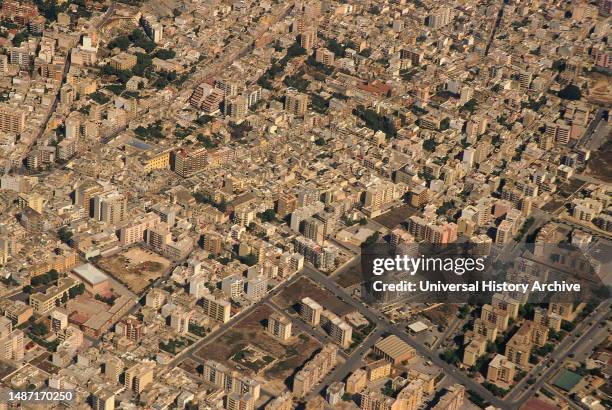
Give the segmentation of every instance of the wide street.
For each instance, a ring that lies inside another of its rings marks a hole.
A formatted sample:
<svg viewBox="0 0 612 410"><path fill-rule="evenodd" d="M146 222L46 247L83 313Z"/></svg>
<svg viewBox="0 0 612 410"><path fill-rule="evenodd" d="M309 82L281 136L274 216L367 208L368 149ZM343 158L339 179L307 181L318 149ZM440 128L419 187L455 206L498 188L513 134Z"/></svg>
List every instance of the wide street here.
<svg viewBox="0 0 612 410"><path fill-rule="evenodd" d="M262 299L244 310L206 336L187 348L174 358L168 365L172 367L187 359L200 363L203 359L196 354L199 348L218 339L224 332L242 321L259 306L267 305L275 310L280 310L272 301L273 297L302 277L307 277L326 289L344 302L350 305L371 322L376 324L376 329L350 354L343 353L339 356L345 361L340 364L318 384L307 397L311 397L322 392L331 382L343 380L353 371L362 365L362 360L369 350L381 337L393 334L414 348L419 355L427 359L440 368L446 376L461 384L487 402L501 409L517 409L523 404L552 377L566 357L593 338L601 331L600 322L610 317L611 300L607 300L597 307L586 320L578 324L572 333L567 335L554 352L537 366L515 386L509 394L503 399L495 396L480 384L476 382L459 369L441 359L438 352L423 345L404 331L403 327L392 324L381 312L354 299L332 279L311 266L306 266L303 270L272 290ZM327 340L326 336L315 329L306 329L308 325L297 320L293 320L295 327L322 342ZM527 388L527 382L533 376L537 381Z"/></svg>
<svg viewBox="0 0 612 410"><path fill-rule="evenodd" d="M346 303L354 307L360 313L369 320L377 325L379 331L385 334L394 334L405 342L413 347L419 355L425 357L441 369L445 374L479 395L482 398L497 407L504 409L512 409L504 401L496 397L488 390L470 378L456 367L445 362L439 357L437 353L424 346L393 324L383 315L355 300L331 279L317 270L307 266L305 266L303 273L317 283L323 286L337 297Z"/></svg>
<svg viewBox="0 0 612 410"><path fill-rule="evenodd" d="M353 306L363 315L378 326L378 331L384 334L394 334L414 348L418 354L428 359L443 370L445 374L479 395L484 400L497 407L504 409L517 409L529 399L558 369L562 361L578 347L593 337L598 330L599 322L610 317L610 308L612 304L612 299L606 300L591 313L589 320L581 322L562 342L546 362L551 362L555 364L544 372L530 388L524 391L524 385L529 377L523 378L504 399L497 398L488 390L470 378L456 367L441 360L437 352L431 350L418 342L374 310L356 301L350 296L332 280L320 272L307 266L304 270L304 274L316 282L324 286L331 292L345 302Z"/></svg>
<svg viewBox="0 0 612 410"><path fill-rule="evenodd" d="M602 320L609 319L611 315L610 308L612 305L612 299L608 299L601 304L584 320L578 324L574 330L563 339L563 340L551 354L530 372L527 376L523 378L505 398L509 402L518 408L523 404L553 376L561 366L562 362L571 354L577 351L582 345L586 343L601 329L599 323ZM528 379L532 376L536 378L536 382L530 386L527 390L523 391L525 385Z"/></svg>
<svg viewBox="0 0 612 410"><path fill-rule="evenodd" d="M167 366L171 368L175 366L179 363L188 358L198 362L202 360L196 353L202 346L212 342L218 338L226 331L246 318L250 312L252 312L257 308L267 303L281 291L285 289L301 277L298 273L291 278L280 285L273 289L263 298L234 316L227 322L221 325L213 331L195 343L180 352Z"/></svg>

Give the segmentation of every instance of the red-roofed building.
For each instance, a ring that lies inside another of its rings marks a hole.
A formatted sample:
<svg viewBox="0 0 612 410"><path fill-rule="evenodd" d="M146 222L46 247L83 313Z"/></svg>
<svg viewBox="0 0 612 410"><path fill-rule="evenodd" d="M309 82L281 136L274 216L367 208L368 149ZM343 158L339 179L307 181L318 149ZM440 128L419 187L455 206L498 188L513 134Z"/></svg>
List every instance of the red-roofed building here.
<svg viewBox="0 0 612 410"><path fill-rule="evenodd" d="M382 82L378 80L374 80L373 82L369 83L363 83L358 85L357 88L368 93L376 95L380 97L390 97L393 93L393 87L390 85Z"/></svg>
<svg viewBox="0 0 612 410"><path fill-rule="evenodd" d="M556 405L552 404L536 398L532 398L525 403L519 410L558 410L563 407ZM567 406L564 407L567 408Z"/></svg>

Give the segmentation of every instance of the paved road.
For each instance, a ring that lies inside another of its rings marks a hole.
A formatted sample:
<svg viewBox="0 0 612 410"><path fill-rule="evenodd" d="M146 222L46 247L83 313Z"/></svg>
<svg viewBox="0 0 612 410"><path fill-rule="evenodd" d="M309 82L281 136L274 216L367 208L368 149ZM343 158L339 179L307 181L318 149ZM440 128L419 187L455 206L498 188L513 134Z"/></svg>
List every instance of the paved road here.
<svg viewBox="0 0 612 410"><path fill-rule="evenodd" d="M612 240L612 234L601 230L597 230L585 225L577 223L567 218L562 218L556 217L552 219L558 223L563 224L576 229L584 231L594 236L605 237Z"/></svg>
<svg viewBox="0 0 612 410"><path fill-rule="evenodd" d="M578 145L583 147L587 147L590 143L594 133L599 124L603 118L603 115L606 110L599 108L596 112L594 117L588 125L586 130L579 142Z"/></svg>
<svg viewBox="0 0 612 410"><path fill-rule="evenodd" d="M496 397L489 391L463 373L456 367L445 362L439 357L437 353L427 348L395 326L388 321L386 317L352 298L338 285L332 280L320 272L308 266L304 268L304 274L316 282L324 286L337 297L354 307L360 313L369 320L377 325L379 330L386 334L394 334L405 342L413 347L419 355L425 357L434 364L442 369L444 373L465 386L493 405L502 409L508 409L513 408L504 401Z"/></svg>
<svg viewBox="0 0 612 410"><path fill-rule="evenodd" d="M612 184L609 183L595 177L583 174L576 174L572 177L574 178L588 183L598 184L606 186L612 185Z"/></svg>
<svg viewBox="0 0 612 410"><path fill-rule="evenodd" d="M389 322L386 318L379 316L371 309L353 299L331 279L311 267L306 267L304 273L318 283L324 286L335 295L354 307L367 318L378 325L378 332L394 334L414 348L418 354L427 358L443 370L445 374L456 380L474 392L493 405L502 409L516 409L523 405L558 369L565 358L586 341L591 339L598 333L599 321L610 317L610 308L612 304L612 299L607 300L597 307L587 320L580 323L571 334L566 337L548 359L540 365L544 366L550 362L554 365L537 377L537 381L523 392L524 386L529 377L525 377L504 399L499 399L481 385L476 383L455 367L441 360L436 353L427 348Z"/></svg>
<svg viewBox="0 0 612 410"><path fill-rule="evenodd" d="M278 309L270 300L304 275L324 287L346 303L352 306L370 321L377 324L377 328L358 348L348 355L342 351L341 355L346 361L339 365L318 384L308 396L309 397L319 394L333 381L342 380L350 373L362 365L362 359L370 348L383 336L394 334L415 349L419 355L425 357L435 365L441 368L444 374L465 386L491 404L501 409L516 409L526 402L558 369L565 358L580 346L597 336L602 331L598 323L603 319L609 318L612 299L606 300L586 320L579 324L571 334L567 335L555 351L531 372L537 378L537 382L525 389L526 383L531 374L524 378L503 400L496 397L481 385L475 382L457 368L441 360L436 352L429 349L391 323L378 311L355 300L331 279L312 267L306 266L302 272L296 274L286 282L270 291L263 299L242 311L216 330L184 350L171 361L168 366L175 366L187 358L200 363L202 359L195 354L199 348L217 339L227 330L244 320L254 309L265 304ZM322 335L315 335L313 329L307 329L308 333L320 339ZM296 326L301 329L306 324L301 323Z"/></svg>
<svg viewBox="0 0 612 410"><path fill-rule="evenodd" d="M356 349L351 353L346 361L335 368L325 377L315 387L306 397L307 399L311 399L322 393L325 388L335 381L342 381L353 371L362 366L362 360L369 349L371 349L384 333L384 330L380 329L371 333L365 341Z"/></svg>
<svg viewBox="0 0 612 410"><path fill-rule="evenodd" d="M497 15L496 20L492 29L486 46L485 49L484 55L486 56L489 54L490 48L494 40L495 35L501 23L503 16L504 9L505 3L503 0L501 3L501 5Z"/></svg>
<svg viewBox="0 0 612 410"><path fill-rule="evenodd" d="M231 318L228 322L220 325L217 329L179 353L167 366L170 368L175 366L179 363L188 358L200 363L202 359L195 354L202 346L212 342L221 336L225 331L239 323L247 317L249 313L254 311L257 308L269 302L272 298L292 284L302 276L298 273L291 278L275 288L268 292L266 296L259 301L244 309L239 313Z"/></svg>
<svg viewBox="0 0 612 410"><path fill-rule="evenodd" d="M465 319L454 318L452 323L449 325L445 331L432 346L432 350L437 350L440 346L442 344L450 337L448 336L454 335L459 327L465 325Z"/></svg>
<svg viewBox="0 0 612 410"><path fill-rule="evenodd" d="M225 70L237 60L245 56L253 51L253 44L267 32L271 25L288 15L295 5L294 2L290 2L277 14L273 16L272 22L259 28L254 36L252 42L235 53L225 55L220 59L211 63L208 61L204 67L199 67L199 71L190 77L182 84L181 88L185 90L190 89ZM172 112L176 118L176 111L181 109L181 106L174 106L178 102L182 104L187 101L176 101L183 95L178 91L169 101L164 101L146 108L143 113L149 112L153 109L159 108L162 104L166 107L172 107L164 112ZM127 126L122 126L115 131L101 139L102 146L107 144L127 129ZM110 18L111 14L107 14L104 19ZM185 97L188 99L192 93L190 93Z"/></svg>
<svg viewBox="0 0 612 410"><path fill-rule="evenodd" d="M108 8L98 23L95 24L95 29L99 29L104 25L105 25L112 15L113 14L116 7L116 1L113 1L111 5Z"/></svg>
<svg viewBox="0 0 612 410"><path fill-rule="evenodd" d="M36 139L33 141L38 141L43 135L46 129L51 116L56 110L58 104L60 91L62 86L64 85L71 66L71 51L68 51L66 55L64 68L60 85L54 97L53 103L48 111L44 121L41 125L39 132ZM115 7L115 1L109 7L98 24L96 24L96 28L101 27L110 17L114 11Z"/></svg>
<svg viewBox="0 0 612 410"><path fill-rule="evenodd" d="M292 323L292 329L297 329L302 333L308 334L313 338L319 341L319 343L324 344L333 343L333 340L320 328L313 327L303 321L299 319L294 316L289 315L285 312L279 307L270 299L266 304L266 305L278 313L289 318ZM346 360L349 356L343 350L339 350L337 354ZM298 333L294 330L292 332L294 335Z"/></svg>
<svg viewBox="0 0 612 410"><path fill-rule="evenodd" d="M561 366L563 361L573 352L596 335L600 330L598 322L611 316L610 309L612 305L612 299L608 299L601 304L591 313L587 319L578 324L574 330L566 336L553 353L552 353L519 382L505 398L506 401L512 404L514 408L518 408L523 404L550 379ZM524 388L528 379L534 375L537 381L524 391Z"/></svg>

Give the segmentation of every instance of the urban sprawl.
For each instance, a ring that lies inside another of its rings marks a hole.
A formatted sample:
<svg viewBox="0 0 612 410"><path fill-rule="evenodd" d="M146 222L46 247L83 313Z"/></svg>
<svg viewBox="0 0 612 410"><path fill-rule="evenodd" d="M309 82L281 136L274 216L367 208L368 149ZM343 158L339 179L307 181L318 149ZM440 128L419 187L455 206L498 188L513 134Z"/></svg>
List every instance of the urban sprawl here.
<svg viewBox="0 0 612 410"><path fill-rule="evenodd" d="M251 410L334 409L395 410L523 409L612 409L612 346L610 285L612 281L612 152L610 107L612 100L612 0L0 0L0 409L203 409ZM584 298L569 303L562 284L546 303L534 303L529 290L499 286L486 303L411 302L411 292L380 291L371 296L360 265L361 251L376 244L408 256L421 245L468 244L511 283L569 284L556 279L572 274L590 286Z"/></svg>

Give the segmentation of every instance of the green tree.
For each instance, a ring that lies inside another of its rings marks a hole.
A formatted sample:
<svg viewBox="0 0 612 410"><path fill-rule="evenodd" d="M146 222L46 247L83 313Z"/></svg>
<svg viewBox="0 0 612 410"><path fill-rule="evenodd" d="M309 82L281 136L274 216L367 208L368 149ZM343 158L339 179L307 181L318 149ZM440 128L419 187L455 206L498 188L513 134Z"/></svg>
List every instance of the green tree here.
<svg viewBox="0 0 612 410"><path fill-rule="evenodd" d="M460 318L464 318L469 314L470 310L470 309L469 305L465 304L466 305L462 305L459 310L459 316Z"/></svg>
<svg viewBox="0 0 612 410"><path fill-rule="evenodd" d="M245 256L242 256L238 258L240 262L248 266L253 266L258 263L258 258L253 254L251 253Z"/></svg>
<svg viewBox="0 0 612 410"><path fill-rule="evenodd" d="M571 84L570 84L558 92L558 97L563 99L570 100L580 100L581 96L581 92L580 88L575 85Z"/></svg>
<svg viewBox="0 0 612 410"><path fill-rule="evenodd" d="M424 150L431 152L432 152L435 150L436 144L435 140L432 138L430 139L424 140L422 145Z"/></svg>
<svg viewBox="0 0 612 410"><path fill-rule="evenodd" d="M440 355L441 359L450 364L456 364L460 361L458 356L456 352L449 350L447 350Z"/></svg>
<svg viewBox="0 0 612 410"><path fill-rule="evenodd" d="M82 283L79 284L69 289L68 295L70 299L72 299L84 293L85 289L85 285Z"/></svg>
<svg viewBox="0 0 612 410"><path fill-rule="evenodd" d="M257 214L257 215L262 221L263 222L271 222L275 220L276 220L276 215L274 209L268 209L263 212Z"/></svg>
<svg viewBox="0 0 612 410"><path fill-rule="evenodd" d="M17 33L13 38L12 42L15 47L19 47L23 41L25 41L28 39L29 35L26 31L22 31L22 32Z"/></svg>
<svg viewBox="0 0 612 410"><path fill-rule="evenodd" d="M38 336L42 336L47 334L48 333L48 329L46 325L42 323L34 323L31 327L31 329L32 333Z"/></svg>
<svg viewBox="0 0 612 410"><path fill-rule="evenodd" d="M68 230L69 229L64 226L62 226L57 233L61 241L67 244L69 244L72 239L72 232Z"/></svg>
<svg viewBox="0 0 612 410"><path fill-rule="evenodd" d="M161 59L166 60L174 58L176 54L175 51L166 49L158 49L154 54L154 56Z"/></svg>
<svg viewBox="0 0 612 410"><path fill-rule="evenodd" d="M447 117L440 122L440 126L439 130L442 131L449 129L450 125L450 119L451 118Z"/></svg>
<svg viewBox="0 0 612 410"><path fill-rule="evenodd" d="M324 138L320 137L316 139L315 139L314 143L318 146L322 146L325 145L326 142Z"/></svg>
<svg viewBox="0 0 612 410"><path fill-rule="evenodd" d="M124 51L128 49L130 45L130 42L128 38L124 36L121 36L114 39L109 42L108 47L109 49L118 48Z"/></svg>

